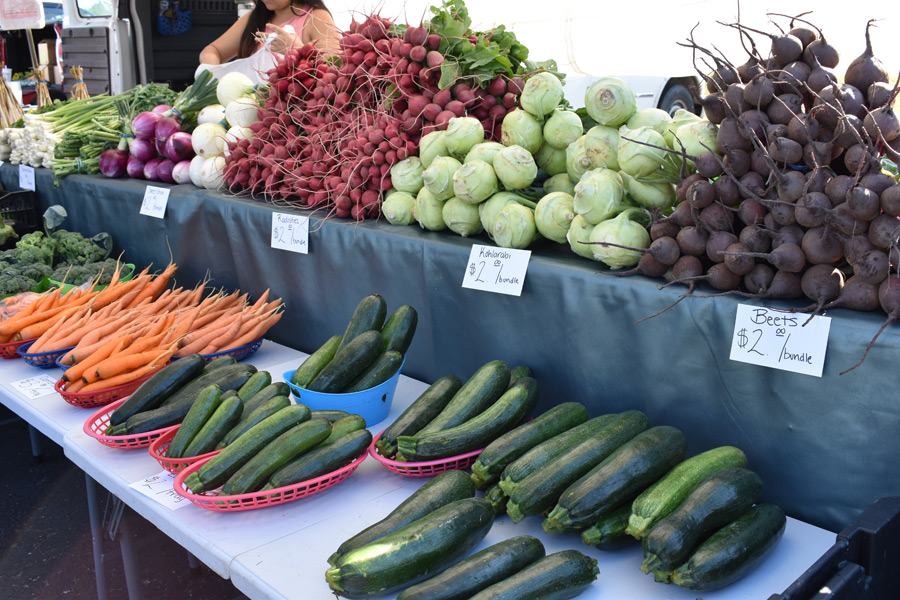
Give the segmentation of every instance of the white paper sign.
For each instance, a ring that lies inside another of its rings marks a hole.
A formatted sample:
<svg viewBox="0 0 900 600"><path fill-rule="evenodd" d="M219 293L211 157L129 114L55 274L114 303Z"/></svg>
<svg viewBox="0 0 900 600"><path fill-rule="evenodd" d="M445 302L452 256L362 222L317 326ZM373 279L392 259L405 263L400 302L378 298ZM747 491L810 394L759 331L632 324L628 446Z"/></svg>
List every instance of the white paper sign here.
<svg viewBox="0 0 900 600"><path fill-rule="evenodd" d="M784 312L769 308L740 304L737 309L730 359L737 361L814 376L822 377L831 318L816 316L807 323L809 315Z"/></svg>
<svg viewBox="0 0 900 600"><path fill-rule="evenodd" d="M28 165L23 164L19 164L19 187L24 190L35 191L35 183L34 168Z"/></svg>
<svg viewBox="0 0 900 600"><path fill-rule="evenodd" d="M181 507L191 505L189 500L175 491L174 486L174 482L176 475L164 470L158 474L136 482L132 483L130 487L155 500L171 510L176 510Z"/></svg>
<svg viewBox="0 0 900 600"><path fill-rule="evenodd" d="M169 188L165 188L154 186L147 186L145 192L140 210L140 214L158 218L164 218L170 191Z"/></svg>
<svg viewBox="0 0 900 600"><path fill-rule="evenodd" d="M12 382L10 384L19 394L29 399L37 398L49 395L55 393L54 386L58 378L50 376L49 374L43 374Z"/></svg>
<svg viewBox="0 0 900 600"><path fill-rule="evenodd" d="M309 220L306 216L284 213L272 213L271 247L303 254L309 254Z"/></svg>
<svg viewBox="0 0 900 600"><path fill-rule="evenodd" d="M520 296L530 258L531 250L510 249L476 244L472 247L461 287L516 296Z"/></svg>

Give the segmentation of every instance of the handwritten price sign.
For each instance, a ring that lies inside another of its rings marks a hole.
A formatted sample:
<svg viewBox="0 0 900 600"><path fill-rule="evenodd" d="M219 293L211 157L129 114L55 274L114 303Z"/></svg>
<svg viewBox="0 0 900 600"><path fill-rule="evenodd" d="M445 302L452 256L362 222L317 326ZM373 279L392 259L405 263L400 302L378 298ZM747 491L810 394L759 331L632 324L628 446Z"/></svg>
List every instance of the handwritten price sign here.
<svg viewBox="0 0 900 600"><path fill-rule="evenodd" d="M28 165L19 164L18 168L19 182L19 187L24 190L36 191L35 182L35 175L34 168Z"/></svg>
<svg viewBox="0 0 900 600"><path fill-rule="evenodd" d="M308 255L309 249L309 220L306 216L282 213L272 213L271 247Z"/></svg>
<svg viewBox="0 0 900 600"><path fill-rule="evenodd" d="M471 250L464 277L461 287L517 296L521 295L523 285L531 252L527 250L511 249L479 245L473 245Z"/></svg>
<svg viewBox="0 0 900 600"><path fill-rule="evenodd" d="M175 491L174 486L175 475L166 471L163 471L158 474L136 482L132 483L130 487L162 504L171 510L174 510L192 504L189 500Z"/></svg>
<svg viewBox="0 0 900 600"><path fill-rule="evenodd" d="M730 356L732 360L814 376L822 377L831 318L815 316L808 323L808 315L787 313L763 307L738 305Z"/></svg>
<svg viewBox="0 0 900 600"><path fill-rule="evenodd" d="M170 191L169 188L164 188L156 186L148 186L145 188L145 192L140 210L140 214L157 218L164 218Z"/></svg>
<svg viewBox="0 0 900 600"><path fill-rule="evenodd" d="M57 378L52 377L49 375L45 374L22 379L9 383L19 394L29 399L33 399L49 395L55 393L54 387Z"/></svg>

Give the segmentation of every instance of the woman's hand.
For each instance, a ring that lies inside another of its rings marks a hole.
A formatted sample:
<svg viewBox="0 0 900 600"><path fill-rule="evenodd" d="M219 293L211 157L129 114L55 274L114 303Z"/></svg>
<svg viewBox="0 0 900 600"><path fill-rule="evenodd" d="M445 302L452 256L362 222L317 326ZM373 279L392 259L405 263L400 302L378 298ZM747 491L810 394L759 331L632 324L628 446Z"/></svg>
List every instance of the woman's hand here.
<svg viewBox="0 0 900 600"><path fill-rule="evenodd" d="M299 43L299 36L292 30L287 30L277 25L269 23L266 26L267 31L276 35L269 45L270 50L279 54L283 54Z"/></svg>

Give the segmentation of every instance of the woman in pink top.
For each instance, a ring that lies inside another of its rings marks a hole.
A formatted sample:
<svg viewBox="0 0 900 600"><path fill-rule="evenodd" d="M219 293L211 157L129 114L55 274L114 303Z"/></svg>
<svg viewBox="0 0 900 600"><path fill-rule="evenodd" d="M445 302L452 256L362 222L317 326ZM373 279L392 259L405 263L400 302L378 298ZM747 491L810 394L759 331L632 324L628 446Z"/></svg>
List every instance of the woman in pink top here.
<svg viewBox="0 0 900 600"><path fill-rule="evenodd" d="M237 20L227 31L200 52L200 64L218 65L227 62L234 58L246 58L259 49L260 45L259 35L276 34L269 47L274 52L283 53L292 47L313 43L321 50L328 53L336 53L339 47L339 34L331 15L322 0L257 0L254 9ZM293 30L285 29L288 24Z"/></svg>

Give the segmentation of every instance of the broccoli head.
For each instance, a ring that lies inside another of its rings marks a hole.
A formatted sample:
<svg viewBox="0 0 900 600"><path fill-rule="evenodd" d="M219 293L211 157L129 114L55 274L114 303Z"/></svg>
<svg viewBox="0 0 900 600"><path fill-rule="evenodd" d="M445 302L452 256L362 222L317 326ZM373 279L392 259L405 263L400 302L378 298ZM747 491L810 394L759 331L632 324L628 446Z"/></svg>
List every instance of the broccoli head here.
<svg viewBox="0 0 900 600"><path fill-rule="evenodd" d="M66 263L82 265L102 261L108 257L110 249L95 243L92 239L86 238L80 233L60 229L53 232L51 236L55 243L55 250L58 260Z"/></svg>
<svg viewBox="0 0 900 600"><path fill-rule="evenodd" d="M0 271L0 295L6 296L7 295L18 294L33 289L36 285L35 281L18 273L13 269L7 268Z"/></svg>
<svg viewBox="0 0 900 600"><path fill-rule="evenodd" d="M53 264L55 242L52 238L44 236L43 232L36 231L31 233L23 235L16 243L16 258L18 263L23 264L43 263L49 266Z"/></svg>
<svg viewBox="0 0 900 600"><path fill-rule="evenodd" d="M40 282L41 279L50 275L53 271L52 267L43 263L33 263L29 264L19 264L14 267L19 274L30 279L35 283Z"/></svg>

